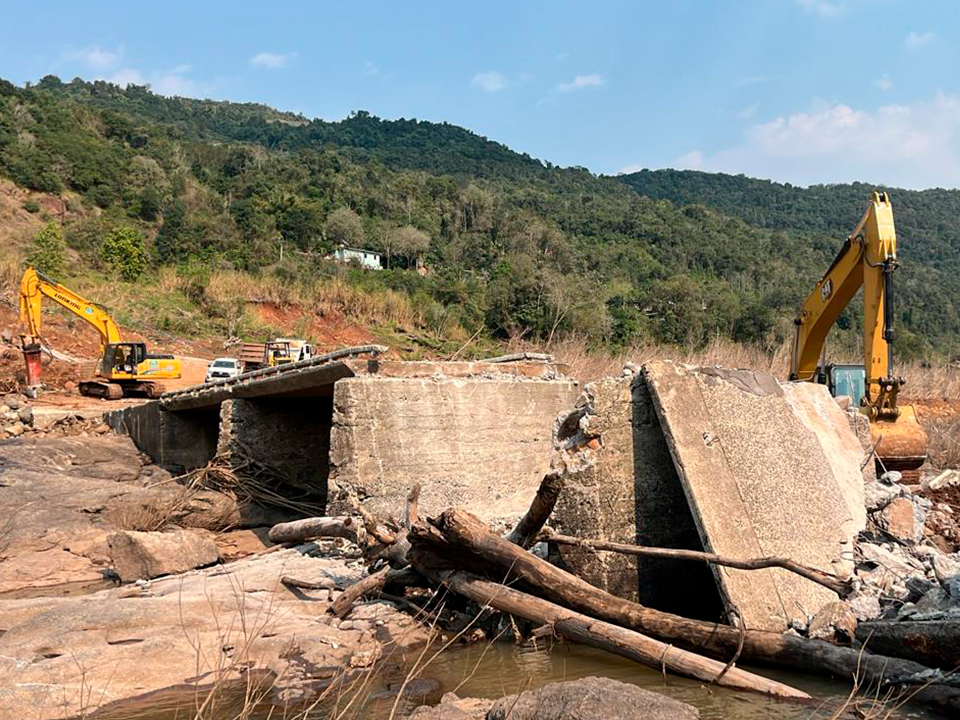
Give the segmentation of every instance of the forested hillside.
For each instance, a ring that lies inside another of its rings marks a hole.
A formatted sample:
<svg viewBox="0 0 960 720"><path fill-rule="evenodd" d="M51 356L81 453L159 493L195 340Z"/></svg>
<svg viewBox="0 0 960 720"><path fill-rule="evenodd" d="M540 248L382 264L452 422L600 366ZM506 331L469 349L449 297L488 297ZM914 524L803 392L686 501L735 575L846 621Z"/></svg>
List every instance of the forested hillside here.
<svg viewBox="0 0 960 720"><path fill-rule="evenodd" d="M662 176L648 187L593 175L582 168L555 168L455 126L410 120L383 121L363 112L337 123L314 120L256 105L160 97L143 88L47 78L25 89L0 80L0 174L27 188L64 195L78 221L65 225L65 239L83 260L71 273L124 273L128 282L155 283L167 266L190 278L189 298L202 302L212 272L232 269L273 283L344 282L370 295L390 293L412 307L418 332L459 338L523 336L537 341L572 333L609 347L654 342L698 346L717 336L777 346L788 333L799 302L833 258L847 226L859 216L868 193L856 189L831 201L828 221L812 201L775 217L761 211L773 202L746 188L740 205L730 193L683 188L703 178ZM957 254L946 204L936 215L902 209L895 193L897 219L904 238L905 269L901 271L904 348L907 354L942 358L956 352L960 330ZM340 243L382 251L392 269L380 272L347 271L321 259ZM143 267L124 268L115 260L118 237L143 247ZM941 228L936 242L914 232L913 216ZM409 269L419 256L430 272L424 278ZM851 340L857 312L843 318ZM798 232L799 217L818 219Z"/></svg>

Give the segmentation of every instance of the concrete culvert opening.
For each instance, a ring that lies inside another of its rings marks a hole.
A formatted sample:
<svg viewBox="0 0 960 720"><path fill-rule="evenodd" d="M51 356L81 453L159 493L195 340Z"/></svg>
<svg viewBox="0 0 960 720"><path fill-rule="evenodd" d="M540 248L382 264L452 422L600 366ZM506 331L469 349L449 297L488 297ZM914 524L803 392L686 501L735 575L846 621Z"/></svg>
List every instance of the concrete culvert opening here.
<svg viewBox="0 0 960 720"><path fill-rule="evenodd" d="M225 400L220 412L220 434L218 453L234 456L239 464L245 458L253 458L276 471L285 483L281 490L290 501L323 508L327 505L330 439L333 411L333 396L310 397L278 397Z"/></svg>

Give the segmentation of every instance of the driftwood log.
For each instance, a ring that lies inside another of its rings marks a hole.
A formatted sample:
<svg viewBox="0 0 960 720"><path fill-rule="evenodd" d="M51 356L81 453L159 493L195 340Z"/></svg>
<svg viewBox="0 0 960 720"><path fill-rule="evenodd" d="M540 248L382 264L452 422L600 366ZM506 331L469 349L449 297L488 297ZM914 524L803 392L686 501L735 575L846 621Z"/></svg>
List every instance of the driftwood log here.
<svg viewBox="0 0 960 720"><path fill-rule="evenodd" d="M269 532L268 536L271 541L278 544L282 543L301 542L320 537L338 537L350 540L361 546L365 544L366 538L366 530L357 518L349 516L335 516L333 517L312 517L278 524L273 526Z"/></svg>
<svg viewBox="0 0 960 720"><path fill-rule="evenodd" d="M723 663L674 647L631 630L572 611L550 602L463 571L446 571L436 574L437 579L450 590L471 599L480 604L526 620L550 625L557 634L568 639L622 656L652 668L668 670L676 674L737 689L753 691L788 699L809 699L809 695L786 685L734 667L725 673ZM429 554L416 554L421 564L415 566L431 572L428 568L432 563Z"/></svg>
<svg viewBox="0 0 960 720"><path fill-rule="evenodd" d="M818 569L803 565L787 558L772 556L742 560L729 558L712 553L681 549L647 547L601 540L580 538L573 536L559 534L551 530L546 530L540 533L539 539L557 544L637 556L697 561L745 570L754 570L772 568L780 568L796 574L831 590L842 598L846 597L853 591L853 581Z"/></svg>
<svg viewBox="0 0 960 720"><path fill-rule="evenodd" d="M553 472L545 475L530 507L518 523L507 536L507 540L522 548L526 549L532 546L536 540L539 533L550 516L555 506L562 488L562 479L558 473Z"/></svg>
<svg viewBox="0 0 960 720"><path fill-rule="evenodd" d="M447 555L454 556L462 566L481 571L495 569L504 577L519 579L544 597L582 613L623 627L630 628L684 648L724 658L732 657L742 642L741 659L807 672L836 676L848 681L858 680L861 686L904 687L911 698L960 718L960 687L932 682L930 669L917 663L837 646L827 642L760 630L742 630L726 625L689 619L649 608L612 595L510 543L487 529L481 521L463 510L452 509L445 512L428 529L418 525L411 533L415 548L421 541L429 547L439 541L448 543Z"/></svg>

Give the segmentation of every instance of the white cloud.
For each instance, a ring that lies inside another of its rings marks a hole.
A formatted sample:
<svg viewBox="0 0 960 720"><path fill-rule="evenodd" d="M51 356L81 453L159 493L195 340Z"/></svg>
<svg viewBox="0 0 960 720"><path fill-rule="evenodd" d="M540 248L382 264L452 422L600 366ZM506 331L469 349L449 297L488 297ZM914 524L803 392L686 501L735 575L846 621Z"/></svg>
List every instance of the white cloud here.
<svg viewBox="0 0 960 720"><path fill-rule="evenodd" d="M678 160L681 165L715 171L745 174L801 184L840 182L859 180L912 188L941 186L960 187L960 95L939 92L929 100L907 105L884 105L873 110L853 108L845 104L815 101L810 109L751 126L744 131L742 142L735 146L712 154L689 153Z"/></svg>
<svg viewBox="0 0 960 720"><path fill-rule="evenodd" d="M843 13L845 9L845 4L836 2L829 2L825 0L797 0L797 4L804 9L825 19L835 17Z"/></svg>
<svg viewBox="0 0 960 720"><path fill-rule="evenodd" d="M641 171L645 167L638 163L634 163L625 166L616 171L616 175L621 175L630 174Z"/></svg>
<svg viewBox="0 0 960 720"><path fill-rule="evenodd" d="M586 75L577 75L571 82L561 83L556 88L561 92L568 92L591 87L597 87L605 84L606 80L602 75L596 74L590 74Z"/></svg>
<svg viewBox="0 0 960 720"><path fill-rule="evenodd" d="M519 75L520 82L524 83L529 82L535 79L535 75L529 72L521 72Z"/></svg>
<svg viewBox="0 0 960 720"><path fill-rule="evenodd" d="M704 167L704 155L702 151L698 150L693 150L679 157L676 162L677 166L681 169L698 170L702 170Z"/></svg>
<svg viewBox="0 0 960 720"><path fill-rule="evenodd" d="M873 81L873 84L881 90L885 92L889 90L893 87L893 83L888 75L884 74L883 76Z"/></svg>
<svg viewBox="0 0 960 720"><path fill-rule="evenodd" d="M490 71L475 74L470 82L479 87L485 92L494 93L503 90L507 84L506 79L500 72L494 71Z"/></svg>
<svg viewBox="0 0 960 720"><path fill-rule="evenodd" d="M145 85L147 82L139 71L131 68L122 68L106 79L110 82L123 87L130 85Z"/></svg>
<svg viewBox="0 0 960 720"><path fill-rule="evenodd" d="M365 62L364 68L367 75L372 76L379 74L380 68L373 62L369 60Z"/></svg>
<svg viewBox="0 0 960 720"><path fill-rule="evenodd" d="M288 66L295 57L296 53L279 53L261 52L249 59L249 64L254 67L258 67L268 69L280 69Z"/></svg>
<svg viewBox="0 0 960 720"><path fill-rule="evenodd" d="M206 91L186 74L192 70L191 65L180 65L170 70L154 73L146 76L139 70L132 68L122 68L106 79L110 82L125 87L129 85L149 85L152 91L160 95L168 96L197 97Z"/></svg>
<svg viewBox="0 0 960 720"><path fill-rule="evenodd" d="M120 60L123 54L123 48L119 47L114 50L109 50L96 45L77 49L71 48L64 51L64 57L69 60L82 63L95 70L105 70L115 66Z"/></svg>
<svg viewBox="0 0 960 720"><path fill-rule="evenodd" d="M761 103L755 102L752 104L743 108L736 113L736 117L743 120L747 120L753 117L759 109Z"/></svg>
<svg viewBox="0 0 960 720"><path fill-rule="evenodd" d="M935 33L931 31L920 33L910 31L904 40L904 44L911 49L918 49L930 43L935 38Z"/></svg>

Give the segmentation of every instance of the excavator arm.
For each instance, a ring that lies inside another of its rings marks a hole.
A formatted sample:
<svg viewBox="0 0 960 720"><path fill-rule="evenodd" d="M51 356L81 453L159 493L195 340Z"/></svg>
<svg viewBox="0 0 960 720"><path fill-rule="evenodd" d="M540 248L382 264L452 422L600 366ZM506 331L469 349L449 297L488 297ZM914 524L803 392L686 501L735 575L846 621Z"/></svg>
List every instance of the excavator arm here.
<svg viewBox="0 0 960 720"><path fill-rule="evenodd" d="M123 342L120 331L114 321L106 311L69 289L29 267L25 272L21 280L19 301L21 321L28 335L33 338L40 338L42 321L41 308L42 296L47 297L93 326L101 337L101 354L108 344Z"/></svg>
<svg viewBox="0 0 960 720"><path fill-rule="evenodd" d="M864 293L863 343L865 384L863 397L859 398L861 412L870 418L871 432L882 467L915 474L926 458L926 437L912 406L898 406L898 395L904 379L892 375L892 344L895 338L893 323L893 274L898 266L896 234L891 203L886 193L875 192L865 213L854 231L848 236L834 261L803 304L795 321L796 331L791 370L791 380L825 382L828 369L823 357L827 335L839 316L862 286Z"/></svg>

